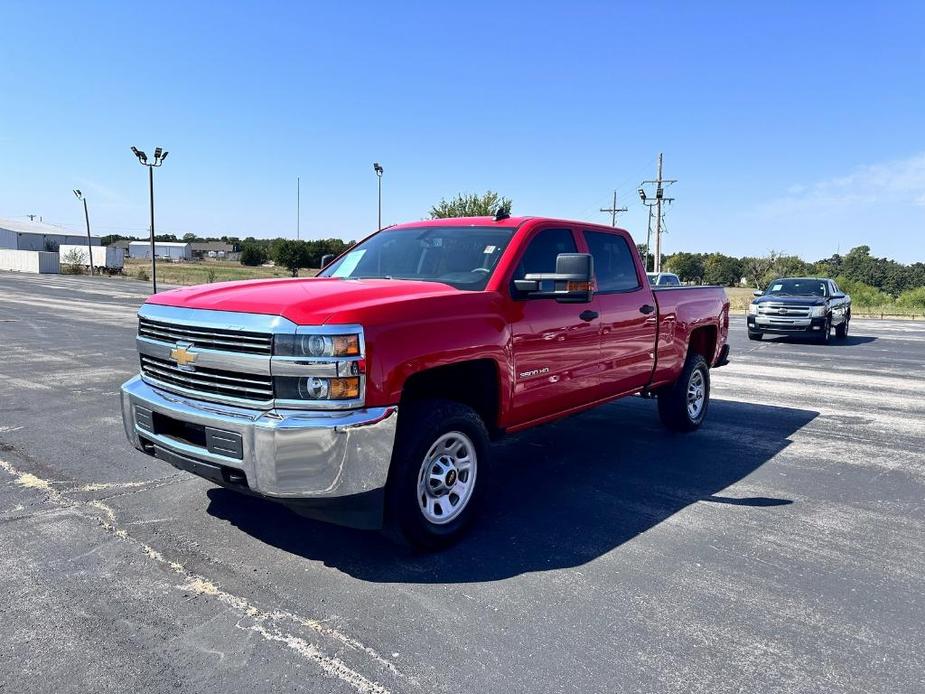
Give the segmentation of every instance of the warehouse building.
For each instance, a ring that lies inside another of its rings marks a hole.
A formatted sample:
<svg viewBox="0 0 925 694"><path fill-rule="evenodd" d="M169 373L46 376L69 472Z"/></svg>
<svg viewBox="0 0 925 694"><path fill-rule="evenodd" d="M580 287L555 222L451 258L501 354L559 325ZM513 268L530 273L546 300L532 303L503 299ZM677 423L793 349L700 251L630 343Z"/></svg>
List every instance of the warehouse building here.
<svg viewBox="0 0 925 694"><path fill-rule="evenodd" d="M155 241L155 254L156 258L176 261L191 260L192 254L190 243L178 242L161 242ZM151 247L149 241L133 241L129 243L129 258L150 259L151 255Z"/></svg>
<svg viewBox="0 0 925 694"><path fill-rule="evenodd" d="M87 245L87 239L86 234L74 234L61 227L42 222L0 219L0 249L52 252L57 253L59 245ZM100 238L92 237L90 243L95 246L100 245Z"/></svg>

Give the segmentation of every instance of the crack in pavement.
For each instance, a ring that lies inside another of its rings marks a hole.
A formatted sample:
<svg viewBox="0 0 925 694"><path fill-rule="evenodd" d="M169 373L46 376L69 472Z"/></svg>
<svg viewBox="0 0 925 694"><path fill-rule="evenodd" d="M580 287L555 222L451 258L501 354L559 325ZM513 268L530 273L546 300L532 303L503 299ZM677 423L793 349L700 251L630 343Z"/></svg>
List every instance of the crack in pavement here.
<svg viewBox="0 0 925 694"><path fill-rule="evenodd" d="M207 578L187 569L182 563L165 557L162 553L120 527L114 510L98 498L83 502L67 495L77 492L116 487L132 488L131 494L139 490L144 483L90 484L63 490L56 489L56 483L19 470L7 461L0 459L0 468L13 478L13 482L22 487L42 492L45 496L45 501L74 511L85 518L95 522L106 531L123 541L133 545L154 562L180 576L184 581L175 588L213 598L238 613L241 617L236 625L240 629L256 633L267 641L284 645L303 658L312 662L326 675L340 680L362 694L390 694L386 687L356 671L338 657L325 654L320 648L306 639L285 629L284 623L294 624L339 643L350 650L361 654L393 676L419 687L415 679L400 672L395 665L372 648L328 625L284 610L267 610L259 608L246 598L229 593Z"/></svg>

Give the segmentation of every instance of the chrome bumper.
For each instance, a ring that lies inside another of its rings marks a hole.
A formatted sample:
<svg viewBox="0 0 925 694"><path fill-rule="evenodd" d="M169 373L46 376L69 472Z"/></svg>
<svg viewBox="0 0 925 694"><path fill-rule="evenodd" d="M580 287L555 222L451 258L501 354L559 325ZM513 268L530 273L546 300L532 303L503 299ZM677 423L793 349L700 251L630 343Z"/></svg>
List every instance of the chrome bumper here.
<svg viewBox="0 0 925 694"><path fill-rule="evenodd" d="M166 451L165 458L190 460L220 469L243 472L246 482L242 491L285 501L337 499L381 491L386 484L397 424L397 407L371 408L351 411L255 410L194 400L154 388L137 375L121 387L123 417L126 433L133 447L155 456L158 448ZM203 427L219 441L233 439L235 445L195 445L186 440L158 431L154 421L161 419L145 415L144 410L196 427ZM216 449L224 450L231 455L216 453Z"/></svg>

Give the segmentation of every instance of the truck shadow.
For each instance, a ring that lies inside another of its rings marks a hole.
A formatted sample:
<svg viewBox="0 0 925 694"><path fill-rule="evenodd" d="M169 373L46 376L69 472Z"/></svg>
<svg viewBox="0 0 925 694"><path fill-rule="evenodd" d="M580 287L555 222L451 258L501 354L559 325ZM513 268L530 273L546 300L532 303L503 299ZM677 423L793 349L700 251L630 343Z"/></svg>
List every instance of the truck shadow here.
<svg viewBox="0 0 925 694"><path fill-rule="evenodd" d="M823 347L827 348L832 347L847 347L871 343L876 341L878 338L871 336L861 336L849 335L844 338L838 338L833 335L829 343ZM791 344L816 344L813 339L801 336L777 335L765 335L763 339L766 341L772 341Z"/></svg>
<svg viewBox="0 0 925 694"><path fill-rule="evenodd" d="M352 530L305 519L279 505L219 488L209 490L208 512L271 546L333 567L359 579L376 582L441 583L493 581L531 572L578 566L614 550L692 504L702 501L716 507L714 513L728 514L728 523L738 522L745 513L784 513L791 500L718 494L755 471L789 445L791 436L819 415L813 411L713 399L708 423L694 435L671 435L659 425L654 402L631 398L513 437L494 446L494 475L486 489L479 521L459 544L438 554L422 555L394 546L377 533Z"/></svg>

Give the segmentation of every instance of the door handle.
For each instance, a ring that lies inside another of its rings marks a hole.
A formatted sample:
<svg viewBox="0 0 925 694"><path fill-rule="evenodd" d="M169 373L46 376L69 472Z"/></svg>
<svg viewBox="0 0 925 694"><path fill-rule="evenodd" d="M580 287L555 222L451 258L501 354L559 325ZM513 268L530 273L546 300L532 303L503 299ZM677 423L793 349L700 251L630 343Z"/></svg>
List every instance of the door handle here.
<svg viewBox="0 0 925 694"><path fill-rule="evenodd" d="M640 307L639 311L644 314L649 314L655 311L655 307L651 305L647 304Z"/></svg>
<svg viewBox="0 0 925 694"><path fill-rule="evenodd" d="M597 318L599 314L597 312L590 310L586 310L579 314L579 318L584 321L589 322Z"/></svg>

